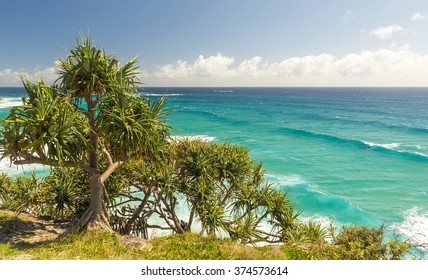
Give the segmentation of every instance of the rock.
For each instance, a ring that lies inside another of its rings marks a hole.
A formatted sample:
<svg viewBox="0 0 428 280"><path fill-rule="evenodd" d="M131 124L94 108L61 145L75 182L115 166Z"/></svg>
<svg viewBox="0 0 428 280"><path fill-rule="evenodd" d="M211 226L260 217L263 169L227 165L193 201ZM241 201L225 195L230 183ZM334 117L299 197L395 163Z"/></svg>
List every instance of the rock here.
<svg viewBox="0 0 428 280"><path fill-rule="evenodd" d="M140 250L149 251L152 249L152 245L149 241L141 239L141 238L129 236L130 235L125 235L120 237L120 241L121 245L127 246Z"/></svg>

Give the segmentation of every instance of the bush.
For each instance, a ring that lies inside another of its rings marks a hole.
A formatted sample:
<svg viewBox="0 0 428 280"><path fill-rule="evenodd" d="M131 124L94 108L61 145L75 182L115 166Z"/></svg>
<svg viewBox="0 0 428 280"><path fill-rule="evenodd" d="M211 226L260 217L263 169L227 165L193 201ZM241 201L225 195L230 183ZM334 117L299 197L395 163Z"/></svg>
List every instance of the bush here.
<svg viewBox="0 0 428 280"><path fill-rule="evenodd" d="M286 235L286 239L288 243L309 243L324 242L328 235L328 230L319 223L311 220L307 222L302 222L298 223L287 231Z"/></svg>
<svg viewBox="0 0 428 280"><path fill-rule="evenodd" d="M249 150L243 146L224 143L208 143L200 140L178 139L171 142L170 151L164 161L137 161L121 166L118 171L109 178L106 185L122 185L126 181L121 197L121 201L117 200L116 212L113 221L115 229L127 234L133 233L148 239L148 229L153 228L164 229L180 234L193 231L198 227L198 232L216 236L228 236L233 240L245 243L253 243L257 241L277 242L285 240L285 234L289 228L293 227L300 212L296 212L286 193L281 192L272 184L263 180L262 164L253 161L249 155ZM261 226L269 222L277 232L271 234L260 230Z"/></svg>
<svg viewBox="0 0 428 280"><path fill-rule="evenodd" d="M48 215L57 219L65 219L72 218L81 213L89 206L88 185L88 180L84 173L86 173L80 169L74 168L68 168L66 169L56 169L52 171L50 175L46 176L42 181L42 185L46 190L47 194L47 198L45 202L45 211L40 214Z"/></svg>
<svg viewBox="0 0 428 280"><path fill-rule="evenodd" d="M363 226L360 227L355 224L351 226L344 226L337 236L333 239L333 246L338 249L333 253L337 254L339 259L358 260L369 260L382 259L385 255L387 251L387 245L383 242L384 232L382 227L379 228Z"/></svg>
<svg viewBox="0 0 428 280"><path fill-rule="evenodd" d="M37 178L34 171L30 177L20 176L12 178L4 174L0 174L0 195L2 207L19 212L24 211L38 215L44 215L59 219L66 219L74 217L85 209L89 205L89 200L86 189L88 184L85 181L85 176L82 176L82 171L78 169L55 169L47 176L43 178Z"/></svg>
<svg viewBox="0 0 428 280"><path fill-rule="evenodd" d="M332 244L326 243L325 244L319 243L315 244L309 247L309 250L312 256L317 259L355 260L394 260L403 259L408 252L411 246L408 242L399 241L397 238L393 240L385 241L384 236L384 227L375 228L377 227L359 226L354 224L350 226L343 226L337 236L333 236Z"/></svg>
<svg viewBox="0 0 428 280"><path fill-rule="evenodd" d="M44 209L44 202L46 198L46 191L41 184L39 179L35 175L33 171L31 177L19 176L15 178L3 178L2 182L7 182L4 189L2 185L2 207L10 209L19 212L24 211L36 213L41 213Z"/></svg>

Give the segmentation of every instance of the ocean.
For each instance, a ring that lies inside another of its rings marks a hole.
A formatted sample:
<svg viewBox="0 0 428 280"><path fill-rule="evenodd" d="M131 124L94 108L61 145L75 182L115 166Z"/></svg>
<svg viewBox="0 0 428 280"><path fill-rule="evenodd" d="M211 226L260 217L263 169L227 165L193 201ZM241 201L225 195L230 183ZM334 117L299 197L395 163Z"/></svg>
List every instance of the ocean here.
<svg viewBox="0 0 428 280"><path fill-rule="evenodd" d="M267 179L289 195L297 208L303 210L301 217L305 219L315 219L328 226L332 220L336 227L354 223L372 226L384 225L389 235L398 234L416 244L428 246L428 88L142 88L141 94L154 97L165 94L173 111L167 120L174 128L171 135L199 137L209 141L223 141L242 144L250 148L252 158L263 163ZM20 98L25 92L20 88L0 88L0 117L4 117L12 105L20 104ZM2 160L0 170L18 175L22 170L10 166L8 160ZM49 172L42 168L32 166L40 172Z"/></svg>

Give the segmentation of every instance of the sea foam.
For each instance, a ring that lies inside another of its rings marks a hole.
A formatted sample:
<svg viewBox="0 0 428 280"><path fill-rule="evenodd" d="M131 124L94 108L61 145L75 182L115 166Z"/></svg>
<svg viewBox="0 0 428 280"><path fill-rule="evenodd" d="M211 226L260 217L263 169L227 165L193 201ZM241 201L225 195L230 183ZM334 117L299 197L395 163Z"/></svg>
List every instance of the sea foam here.
<svg viewBox="0 0 428 280"><path fill-rule="evenodd" d="M391 226L394 231L405 236L412 244L424 249L424 250L428 250L428 212L424 212L419 208L415 207L408 210L404 213L404 221L400 223L396 223Z"/></svg>
<svg viewBox="0 0 428 280"><path fill-rule="evenodd" d="M166 94L156 93L148 93L144 92L140 94L144 95L142 96L153 97L166 97L177 96L181 96L184 94L172 94L164 93Z"/></svg>
<svg viewBox="0 0 428 280"><path fill-rule="evenodd" d="M381 144L365 141L361 141L365 144L371 147L381 147L386 149L390 149L392 150L399 147L400 145L400 143Z"/></svg>
<svg viewBox="0 0 428 280"><path fill-rule="evenodd" d="M306 181L300 176L296 174L287 175L285 176L281 176L270 174L266 174L265 177L268 181L273 181L278 183L279 185L284 186L292 186L299 185L303 184L308 185L308 182Z"/></svg>
<svg viewBox="0 0 428 280"><path fill-rule="evenodd" d="M20 98L2 98L0 101L0 108L8 108L10 107L22 105L22 99Z"/></svg>
<svg viewBox="0 0 428 280"><path fill-rule="evenodd" d="M205 142L212 142L216 140L216 137L214 137L206 135L185 135L181 136L182 135L178 136L171 136L172 139L182 139L197 140L201 140Z"/></svg>

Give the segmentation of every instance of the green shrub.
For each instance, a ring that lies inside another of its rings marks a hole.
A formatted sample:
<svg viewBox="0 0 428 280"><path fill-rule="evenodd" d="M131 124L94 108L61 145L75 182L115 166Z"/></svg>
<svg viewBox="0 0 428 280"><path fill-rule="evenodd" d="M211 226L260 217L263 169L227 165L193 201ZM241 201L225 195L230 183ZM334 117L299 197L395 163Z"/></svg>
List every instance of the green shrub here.
<svg viewBox="0 0 428 280"><path fill-rule="evenodd" d="M57 219L65 219L74 217L84 211L89 204L88 187L87 179L84 173L86 173L80 169L74 168L70 168L66 169L55 169L47 176L43 178L42 183L47 193L47 198L44 202L45 208L43 213L38 213L41 214L48 215Z"/></svg>
<svg viewBox="0 0 428 280"><path fill-rule="evenodd" d="M9 178L11 182L7 191L3 193L2 200L3 207L13 210L18 212L25 211L36 213L42 213L44 209L44 202L47 196L47 191L42 185L40 180L36 177L34 171L30 177L20 176L13 178Z"/></svg>
<svg viewBox="0 0 428 280"><path fill-rule="evenodd" d="M353 260L371 260L402 259L409 250L411 246L408 242L398 240L397 238L393 240L385 241L384 234L384 230L383 226L376 228L377 227L359 226L355 224L351 226L343 226L338 235L334 237L331 245L327 247L324 253L328 259Z"/></svg>

